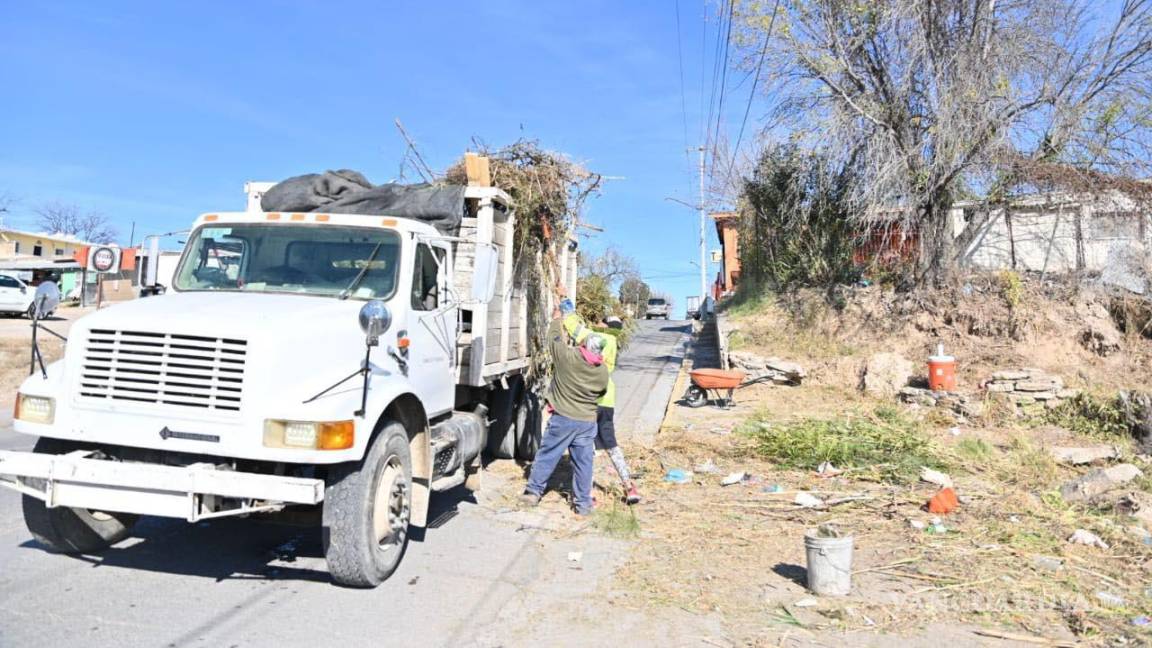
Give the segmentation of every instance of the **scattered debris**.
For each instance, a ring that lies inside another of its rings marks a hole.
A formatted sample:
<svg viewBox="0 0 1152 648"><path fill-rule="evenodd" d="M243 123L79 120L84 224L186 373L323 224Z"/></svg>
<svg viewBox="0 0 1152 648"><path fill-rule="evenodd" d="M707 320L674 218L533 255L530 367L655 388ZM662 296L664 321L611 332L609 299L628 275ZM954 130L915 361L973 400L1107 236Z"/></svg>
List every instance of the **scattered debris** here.
<svg viewBox="0 0 1152 648"><path fill-rule="evenodd" d="M1056 462L1074 465L1082 465L1094 463L1098 461L1114 459L1119 456L1119 451L1115 446L1107 445L1097 445L1082 447L1053 447L1048 450Z"/></svg>
<svg viewBox="0 0 1152 648"><path fill-rule="evenodd" d="M948 475L942 472L931 469L927 467L921 467L920 479L925 482L937 485L943 488L953 488L953 483L952 478Z"/></svg>
<svg viewBox="0 0 1152 648"><path fill-rule="evenodd" d="M816 606L819 602L814 598L808 597L799 600L793 603L793 606L803 608Z"/></svg>
<svg viewBox="0 0 1152 648"><path fill-rule="evenodd" d="M1097 599L1106 605L1113 607L1123 607L1125 604L1125 599L1112 593L1104 591L1098 591L1096 594Z"/></svg>
<svg viewBox="0 0 1152 648"><path fill-rule="evenodd" d="M830 461L823 461L818 467L816 471L817 476L826 478L838 476L843 473L843 470L836 468Z"/></svg>
<svg viewBox="0 0 1152 648"><path fill-rule="evenodd" d="M778 484L774 484L770 486L766 486L761 489L761 492L768 493L781 493L785 491L784 485Z"/></svg>
<svg viewBox="0 0 1152 648"><path fill-rule="evenodd" d="M1088 502L1143 475L1142 471L1134 465L1125 463L1110 467L1094 470L1076 479L1063 484L1060 489L1061 496L1068 502Z"/></svg>
<svg viewBox="0 0 1152 648"><path fill-rule="evenodd" d="M939 491L927 502L926 509L930 512L936 514L947 514L956 510L959 506L959 501L954 489L946 486Z"/></svg>
<svg viewBox="0 0 1152 648"><path fill-rule="evenodd" d="M962 430L958 427L952 427L950 428L949 429L949 433L953 436L955 437L960 435Z"/></svg>
<svg viewBox="0 0 1152 648"><path fill-rule="evenodd" d="M1069 543L1090 546L1094 546L1103 549L1108 549L1109 545L1105 542L1097 535L1084 529L1077 529L1067 540Z"/></svg>
<svg viewBox="0 0 1152 648"><path fill-rule="evenodd" d="M1133 626L1144 627L1152 625L1152 618L1145 615L1134 617L1131 622Z"/></svg>
<svg viewBox="0 0 1152 648"><path fill-rule="evenodd" d="M685 484L690 483L693 475L692 471L687 471L678 468L668 469L663 481L675 484Z"/></svg>
<svg viewBox="0 0 1152 648"><path fill-rule="evenodd" d="M747 380L769 380L774 383L797 385L806 377L806 372L800 365L773 357L764 357L748 352L737 351L728 353L728 361L731 368L744 370L748 375Z"/></svg>
<svg viewBox="0 0 1152 648"><path fill-rule="evenodd" d="M1051 556L1038 555L1033 557L1033 565L1043 570L1052 572L1061 571L1064 567L1064 563L1063 559L1057 557Z"/></svg>
<svg viewBox="0 0 1152 648"><path fill-rule="evenodd" d="M911 361L896 353L879 353L871 356L863 367L861 381L861 388L864 393L872 396L890 398L896 396L901 390L907 386L914 371L914 365Z"/></svg>
<svg viewBox="0 0 1152 648"><path fill-rule="evenodd" d="M573 551L567 553L567 560L570 562L581 562L584 553L577 551Z"/></svg>
<svg viewBox="0 0 1152 648"><path fill-rule="evenodd" d="M927 533L934 534L943 534L947 533L949 529L943 524L941 519L937 517L932 519L930 524L925 529Z"/></svg>
<svg viewBox="0 0 1152 648"><path fill-rule="evenodd" d="M927 527L926 523L920 520L913 519L909 519L908 522L910 527L919 530L923 530Z"/></svg>
<svg viewBox="0 0 1152 648"><path fill-rule="evenodd" d="M735 472L737 473L732 473L725 477L721 482L721 486L729 486L741 483L748 479L748 475L744 472Z"/></svg>
<svg viewBox="0 0 1152 648"><path fill-rule="evenodd" d="M795 497L794 503L804 508L821 508L825 506L825 502L821 499L816 497L809 493L805 492L798 492Z"/></svg>
<svg viewBox="0 0 1152 648"><path fill-rule="evenodd" d="M720 470L711 459L696 465L694 468L695 473L712 474L720 473Z"/></svg>

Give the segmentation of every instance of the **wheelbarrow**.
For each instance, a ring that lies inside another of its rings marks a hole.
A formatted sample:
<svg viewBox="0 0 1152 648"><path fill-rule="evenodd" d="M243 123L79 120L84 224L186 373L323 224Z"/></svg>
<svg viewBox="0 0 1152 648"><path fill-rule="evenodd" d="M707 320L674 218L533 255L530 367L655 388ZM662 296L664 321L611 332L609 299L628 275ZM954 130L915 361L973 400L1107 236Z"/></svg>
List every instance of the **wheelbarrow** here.
<svg viewBox="0 0 1152 648"><path fill-rule="evenodd" d="M683 395L683 400L688 407L698 408L714 402L719 408L729 408L735 405L733 394L736 389L770 379L770 376L764 376L745 382L746 375L743 371L714 369L700 369L690 371L691 384Z"/></svg>

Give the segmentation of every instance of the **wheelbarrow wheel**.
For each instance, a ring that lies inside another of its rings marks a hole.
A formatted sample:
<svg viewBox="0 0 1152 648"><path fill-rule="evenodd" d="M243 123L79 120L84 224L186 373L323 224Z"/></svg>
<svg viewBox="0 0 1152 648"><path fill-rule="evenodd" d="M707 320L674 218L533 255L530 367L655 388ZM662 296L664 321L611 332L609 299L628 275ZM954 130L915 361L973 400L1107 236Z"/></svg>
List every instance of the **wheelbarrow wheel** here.
<svg viewBox="0 0 1152 648"><path fill-rule="evenodd" d="M707 392L693 383L687 390L684 396L684 400L687 406L693 408L699 408L707 405L708 401Z"/></svg>

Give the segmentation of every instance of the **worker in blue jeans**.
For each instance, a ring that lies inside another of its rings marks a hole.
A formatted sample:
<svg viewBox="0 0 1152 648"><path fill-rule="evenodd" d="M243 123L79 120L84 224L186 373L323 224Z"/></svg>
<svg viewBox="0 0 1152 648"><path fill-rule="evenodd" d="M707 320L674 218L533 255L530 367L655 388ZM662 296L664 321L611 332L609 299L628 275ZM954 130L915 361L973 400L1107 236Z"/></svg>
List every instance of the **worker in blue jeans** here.
<svg viewBox="0 0 1152 648"><path fill-rule="evenodd" d="M549 479L566 449L573 467L573 507L578 515L591 515L593 504L591 492L593 479L594 441L597 434L597 402L607 390L609 374L602 357L604 338L598 334L590 335L579 345L574 345L566 331L557 311L547 333L547 341L553 360L553 379L544 396L553 414L544 433L521 501L528 506L536 506L542 497Z"/></svg>

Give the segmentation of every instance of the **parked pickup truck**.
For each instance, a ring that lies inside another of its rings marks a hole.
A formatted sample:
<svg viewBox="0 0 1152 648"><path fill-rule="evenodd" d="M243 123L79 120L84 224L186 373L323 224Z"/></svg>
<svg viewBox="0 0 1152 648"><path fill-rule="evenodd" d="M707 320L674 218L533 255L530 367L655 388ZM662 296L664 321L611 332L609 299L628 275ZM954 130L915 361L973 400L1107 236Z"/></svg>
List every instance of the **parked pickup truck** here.
<svg viewBox="0 0 1152 648"><path fill-rule="evenodd" d="M666 299L662 298L650 298L647 303L645 314L645 319L660 318L667 320L669 317L670 305Z"/></svg>
<svg viewBox="0 0 1152 648"><path fill-rule="evenodd" d="M423 221L365 215L262 212L250 198L249 212L203 214L194 223L170 289L165 295L118 304L84 317L73 324L63 359L28 378L18 389L14 430L39 437L33 452L0 452L0 483L22 493L25 524L38 541L61 552L92 553L125 538L140 514L197 520L280 512L311 515L323 528L323 545L331 575L338 584L372 588L392 574L406 551L410 526L425 526L431 493L463 484L474 490L479 485L481 452L486 446L499 456L532 457L539 442L541 422L534 385L529 382L529 308L551 309L551 304L528 304L524 281L515 274L512 253L516 219L509 196L494 187L468 187L459 235L447 236ZM555 241L569 295L575 293L575 246Z"/></svg>

